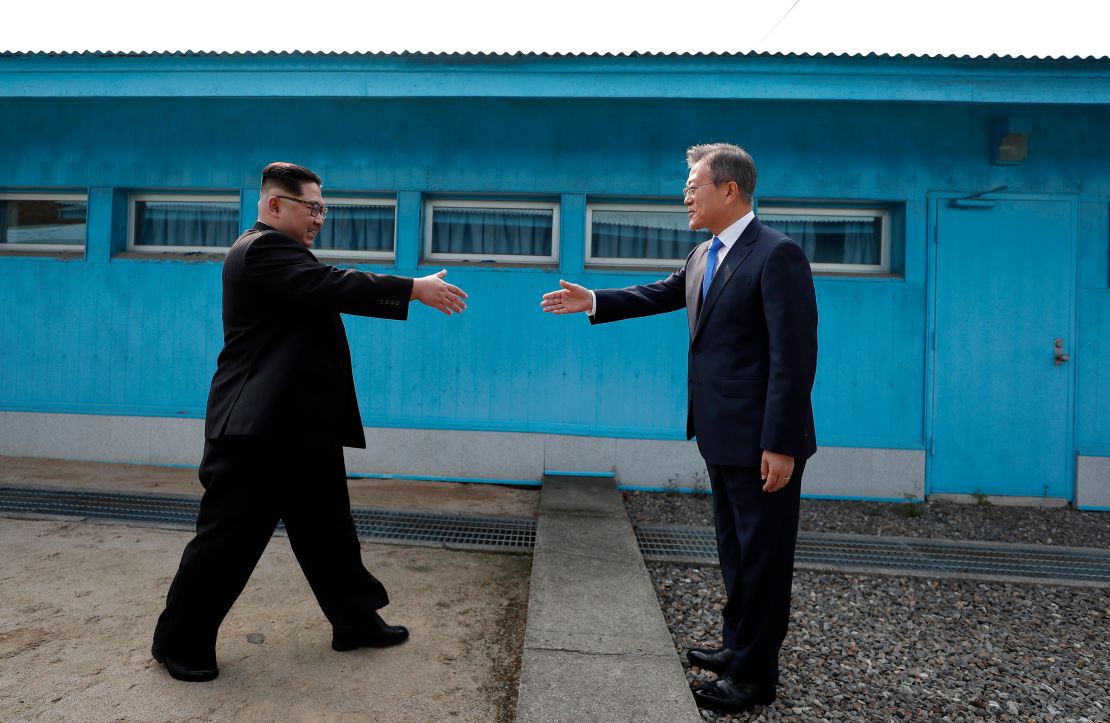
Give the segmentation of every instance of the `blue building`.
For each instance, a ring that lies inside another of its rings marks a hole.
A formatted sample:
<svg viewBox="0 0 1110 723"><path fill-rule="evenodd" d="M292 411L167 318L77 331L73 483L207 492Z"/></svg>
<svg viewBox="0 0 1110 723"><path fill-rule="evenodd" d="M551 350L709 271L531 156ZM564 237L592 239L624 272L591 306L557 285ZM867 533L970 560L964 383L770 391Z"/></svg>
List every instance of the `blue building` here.
<svg viewBox="0 0 1110 723"><path fill-rule="evenodd" d="M198 461L207 388L220 344L220 273L223 248L254 221L260 170L270 160L296 161L320 172L332 213L317 247L327 260L363 269L414 276L442 269L471 295L469 312L455 319L417 308L405 324L345 316L369 448L348 451L352 473L535 483L545 470L611 471L629 487L695 486L705 475L694 444L684 441L686 324L680 313L591 329L584 319L541 314L538 298L564 278L595 288L644 283L669 273L701 237L685 230L681 199L687 145L718 140L743 144L756 159L758 213L801 243L813 261L820 314L820 361L814 396L820 450L807 469L807 494L892 499L963 493L1066 500L1088 509L1110 507L1110 58L1060 59L778 55L84 54L0 54L0 419L0 454L188 465Z"/></svg>

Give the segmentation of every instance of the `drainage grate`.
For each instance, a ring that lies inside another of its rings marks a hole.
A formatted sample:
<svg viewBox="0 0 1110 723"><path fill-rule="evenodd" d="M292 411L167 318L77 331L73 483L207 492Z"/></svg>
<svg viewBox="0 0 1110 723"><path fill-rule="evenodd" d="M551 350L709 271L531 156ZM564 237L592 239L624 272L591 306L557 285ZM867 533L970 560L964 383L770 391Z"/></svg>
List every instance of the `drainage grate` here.
<svg viewBox="0 0 1110 723"><path fill-rule="evenodd" d="M535 520L531 518L507 517L483 517L361 508L355 507L352 512L358 534L363 540L444 546L501 551L531 552L535 539ZM199 505L199 498L180 496L12 487L0 486L0 513L71 516L97 520L116 521L157 526L194 527ZM278 531L284 533L284 529L280 524Z"/></svg>
<svg viewBox="0 0 1110 723"><path fill-rule="evenodd" d="M928 574L954 574L978 577L1002 577L1034 581L1063 581L1110 586L1110 551L900 538L800 533L795 560L798 567ZM530 553L534 545L536 524L534 518L484 517L362 508L351 509L360 539L376 541ZM191 528L195 523L199 501L196 497L0 486L0 514L9 513L64 516L147 525ZM635 530L642 554L648 560L717 563L716 544L712 528L688 528L646 524Z"/></svg>
<svg viewBox="0 0 1110 723"><path fill-rule="evenodd" d="M10 487L0 486L0 511L22 513L81 517L101 520L122 521L163 526L194 526L196 519L199 500L194 497L52 489Z"/></svg>
<svg viewBox="0 0 1110 723"><path fill-rule="evenodd" d="M428 543L461 547L531 552L535 542L535 520L531 518L503 517L482 517L360 508L352 508L352 514L360 537L367 540Z"/></svg>
<svg viewBox="0 0 1110 723"><path fill-rule="evenodd" d="M902 538L897 539L854 535L831 535L800 532L794 561L799 567L849 569L865 572L878 570L991 577L1011 577L1034 581L1055 580L1110 585L1110 551L1023 546L1017 545ZM651 560L717 563L717 551L713 528L691 528L644 524L637 529L637 538L644 557Z"/></svg>

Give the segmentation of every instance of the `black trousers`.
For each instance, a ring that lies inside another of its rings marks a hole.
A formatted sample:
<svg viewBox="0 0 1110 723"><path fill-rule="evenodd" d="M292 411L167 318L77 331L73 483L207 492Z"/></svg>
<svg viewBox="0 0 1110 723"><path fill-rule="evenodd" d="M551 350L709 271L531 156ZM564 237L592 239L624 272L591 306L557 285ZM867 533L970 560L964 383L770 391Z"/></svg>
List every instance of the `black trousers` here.
<svg viewBox="0 0 1110 723"><path fill-rule="evenodd" d="M778 653L785 638L789 620L794 554L796 546L801 482L806 460L797 460L790 481L784 488L772 493L763 492L759 468L707 464L713 493L717 545L727 600L722 612L723 622L722 637L724 646L736 651L727 674L736 681L763 686L775 686L778 681Z"/></svg>
<svg viewBox="0 0 1110 723"><path fill-rule="evenodd" d="M214 663L218 627L244 588L279 520L283 521L293 551L325 616L335 628L357 632L373 612L389 603L385 588L364 567L351 511L342 447L305 448L259 437L229 437L206 441L199 476L204 489L194 537L187 545L155 629L154 642L162 654L189 661Z"/></svg>

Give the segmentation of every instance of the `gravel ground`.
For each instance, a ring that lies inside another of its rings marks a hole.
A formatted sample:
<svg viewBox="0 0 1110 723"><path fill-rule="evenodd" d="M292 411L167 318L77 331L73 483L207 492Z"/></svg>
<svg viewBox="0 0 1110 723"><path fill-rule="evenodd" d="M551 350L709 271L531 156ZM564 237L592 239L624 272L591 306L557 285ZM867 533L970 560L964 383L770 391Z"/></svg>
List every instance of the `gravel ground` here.
<svg viewBox="0 0 1110 723"><path fill-rule="evenodd" d="M1110 548L1110 513L1075 510L1071 508L1012 507L987 504L964 504L949 502L898 503L814 500L802 499L799 529L808 532L897 536L1039 544L1081 547ZM691 526L713 526L711 496L698 494L624 492L625 503L633 524L667 524Z"/></svg>
<svg viewBox="0 0 1110 723"><path fill-rule="evenodd" d="M779 699L772 705L734 716L718 716L703 710L705 720L732 721L1110 721L1110 590L797 571L795 578L790 630L782 650ZM717 567L647 563L666 618L682 660L688 647L719 645L719 612L725 598ZM692 686L714 676L686 669Z"/></svg>

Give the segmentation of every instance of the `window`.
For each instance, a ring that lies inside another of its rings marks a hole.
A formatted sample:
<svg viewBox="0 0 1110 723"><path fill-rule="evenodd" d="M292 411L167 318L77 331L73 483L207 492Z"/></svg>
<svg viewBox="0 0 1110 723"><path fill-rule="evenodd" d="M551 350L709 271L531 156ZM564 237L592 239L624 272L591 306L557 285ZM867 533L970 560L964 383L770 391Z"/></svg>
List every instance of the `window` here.
<svg viewBox="0 0 1110 723"><path fill-rule="evenodd" d="M239 234L240 208L238 196L144 194L131 196L130 213L130 237L129 246L132 250L155 252L167 251L176 252L184 251L221 253L231 246Z"/></svg>
<svg viewBox="0 0 1110 723"><path fill-rule="evenodd" d="M846 208L790 207L769 204L760 206L758 215L763 222L787 235L801 245L816 271L871 272L884 273L890 270L890 214L888 210L872 208Z"/></svg>
<svg viewBox="0 0 1110 723"><path fill-rule="evenodd" d="M314 239L312 250L319 257L342 257L393 258L395 245L395 201L386 199L335 198L325 197L328 214L319 235Z"/></svg>
<svg viewBox="0 0 1110 723"><path fill-rule="evenodd" d="M0 195L0 249L10 249L44 251L82 251L86 242L88 201L86 196L75 194L48 194L15 193Z"/></svg>
<svg viewBox="0 0 1110 723"><path fill-rule="evenodd" d="M684 260L694 246L710 237L707 231L690 231L687 210L681 204L589 204L587 211L587 263L598 265L655 266L672 267Z"/></svg>
<svg viewBox="0 0 1110 723"><path fill-rule="evenodd" d="M558 252L558 204L551 202L433 200L427 202L425 218L425 258L460 261L494 261L514 263L548 263L556 261Z"/></svg>

